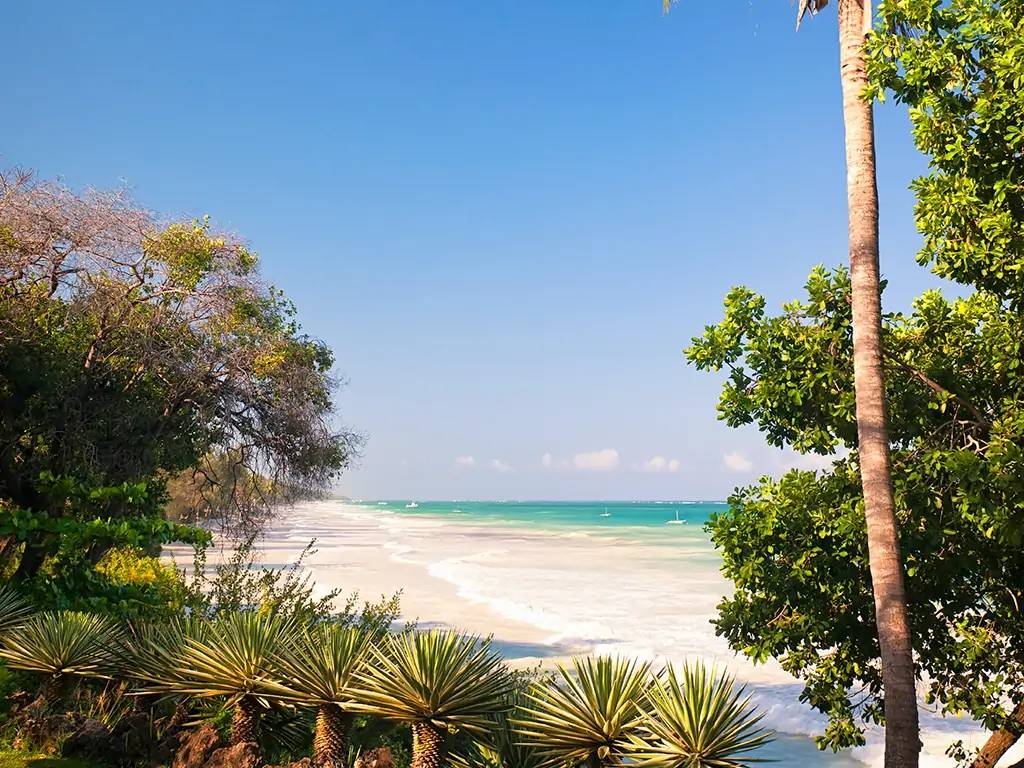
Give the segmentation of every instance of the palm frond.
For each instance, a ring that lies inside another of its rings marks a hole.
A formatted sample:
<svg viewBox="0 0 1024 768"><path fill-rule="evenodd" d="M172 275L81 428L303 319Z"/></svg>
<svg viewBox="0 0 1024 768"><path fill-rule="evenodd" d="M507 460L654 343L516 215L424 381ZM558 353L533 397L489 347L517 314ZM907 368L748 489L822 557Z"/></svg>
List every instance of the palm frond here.
<svg viewBox="0 0 1024 768"><path fill-rule="evenodd" d="M372 637L370 632L356 626L345 627L329 624L321 624L302 633L296 641L279 651L276 657L276 663L287 687L299 694L299 699L312 704L333 703L343 705L352 698L352 688L356 674L369 655Z"/></svg>
<svg viewBox="0 0 1024 768"><path fill-rule="evenodd" d="M33 613L31 605L28 601L10 585L0 585L0 634L21 624Z"/></svg>
<svg viewBox="0 0 1024 768"><path fill-rule="evenodd" d="M71 611L59 611L36 614L6 633L0 651L0 656L10 668L54 675L74 675L107 678L116 670L121 651L122 632L111 618Z"/></svg>
<svg viewBox="0 0 1024 768"><path fill-rule="evenodd" d="M484 733L491 724L491 716L507 710L506 695L511 687L511 679L499 656L491 650L488 643L447 630L432 630L425 632L413 632L388 637L380 647L374 646L367 664L358 674L352 709L399 721L414 723L429 723L441 729L464 729L472 733Z"/></svg>
<svg viewBox="0 0 1024 768"><path fill-rule="evenodd" d="M181 617L166 621L143 624L136 627L134 636L125 643L125 669L128 675L144 683L146 690L173 693L179 688L184 674L182 656L189 639L202 640L208 635L209 622L193 617Z"/></svg>
<svg viewBox="0 0 1024 768"><path fill-rule="evenodd" d="M736 687L734 678L708 669L703 663L683 666L679 675L670 664L665 674L646 694L651 714L645 723L643 735L633 740L634 751L631 756L641 768L739 768L750 763L767 762L761 758L743 756L764 746L772 740L770 733L757 725L764 715L757 713L744 689Z"/></svg>
<svg viewBox="0 0 1024 768"><path fill-rule="evenodd" d="M548 765L574 764L596 760L603 764L617 762L627 750L632 736L637 733L643 722L643 713L639 704L651 683L649 664L620 658L598 657L573 658L571 669L561 665L553 678L534 687L527 695L527 702L514 722L520 743L537 750Z"/></svg>

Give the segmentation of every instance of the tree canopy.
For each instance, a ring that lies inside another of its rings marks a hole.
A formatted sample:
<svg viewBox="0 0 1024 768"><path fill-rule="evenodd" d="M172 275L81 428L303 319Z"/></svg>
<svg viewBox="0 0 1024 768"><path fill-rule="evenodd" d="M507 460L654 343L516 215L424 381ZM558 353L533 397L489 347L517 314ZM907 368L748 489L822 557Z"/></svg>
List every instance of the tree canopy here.
<svg viewBox="0 0 1024 768"><path fill-rule="evenodd" d="M887 0L880 9L881 25L868 43L873 96L891 95L908 105L917 145L930 159L929 173L912 184L917 195L916 222L924 238L919 262L975 291L955 300L929 290L908 311L884 316L886 386L895 491L917 663L929 697L942 713L967 713L993 730L1020 733L1017 712L1024 694L1024 342L1024 4L973 0ZM861 742L863 722L881 722L883 699L856 449L849 275L818 266L809 276L804 297L772 315L761 295L738 287L726 297L724 318L693 341L686 356L700 370L729 372L719 404L719 416L732 426L756 424L771 445L832 457L831 468L817 472L795 470L737 490L709 527L736 591L721 604L716 628L735 649L762 660L773 656L804 682L803 699L830 717L819 744L836 748ZM988 753L980 764L990 765L1000 755ZM969 756L955 745L951 754Z"/></svg>
<svg viewBox="0 0 1024 768"><path fill-rule="evenodd" d="M0 176L0 444L0 538L6 551L20 546L18 574L31 577L75 529L91 540L84 548L94 560L116 543L148 546L186 534L183 528L162 521L168 481L188 490L187 505L235 522L253 523L281 493L321 489L353 459L360 437L335 423L332 401L332 353L323 343L301 332L292 304L260 276L256 257L239 238L215 230L208 221L166 221L133 204L123 193L75 192L55 182L38 181L28 174L10 173ZM140 525L147 531L140 542L125 530Z"/></svg>

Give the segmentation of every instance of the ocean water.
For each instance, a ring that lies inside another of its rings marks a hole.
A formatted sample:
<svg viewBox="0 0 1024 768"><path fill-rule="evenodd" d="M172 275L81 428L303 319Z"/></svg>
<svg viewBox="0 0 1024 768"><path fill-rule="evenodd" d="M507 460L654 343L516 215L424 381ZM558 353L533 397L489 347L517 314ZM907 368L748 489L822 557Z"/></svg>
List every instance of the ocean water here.
<svg viewBox="0 0 1024 768"><path fill-rule="evenodd" d="M704 524L725 505L710 501L648 502L517 502L366 500L357 502L328 501L299 505L270 530L263 545L269 565L287 562L302 545L315 537L318 552L308 565L322 587L357 588L366 596L403 590L407 618L493 634L495 645L510 658L558 656L580 653L622 654L658 663L700 658L728 670L749 688L779 741L764 755L784 761L798 760L809 766L881 766L881 733L870 732L868 746L840 754L817 751L811 738L823 728L825 720L799 701L800 684L772 662L758 666L732 652L714 632L715 607L731 586L719 573L720 559L709 540ZM952 765L943 752L953 739L979 740L984 734L969 721L939 719L923 710L924 766Z"/></svg>

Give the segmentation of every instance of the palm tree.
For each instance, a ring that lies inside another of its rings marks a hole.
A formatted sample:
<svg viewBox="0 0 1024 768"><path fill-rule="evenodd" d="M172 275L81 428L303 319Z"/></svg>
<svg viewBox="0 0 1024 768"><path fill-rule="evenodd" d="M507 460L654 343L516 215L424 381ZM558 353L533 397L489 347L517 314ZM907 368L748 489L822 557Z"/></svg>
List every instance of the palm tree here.
<svg viewBox="0 0 1024 768"><path fill-rule="evenodd" d="M586 657L572 659L572 670L560 665L554 678L534 687L527 695L528 700L514 724L521 743L538 751L547 766L586 766L590 768L603 768L619 763L628 752L631 738L637 735L644 719L641 702L651 683L650 664L620 658Z"/></svg>
<svg viewBox="0 0 1024 768"><path fill-rule="evenodd" d="M8 585L0 585L0 634L23 623L26 618L32 614L32 608L29 602L12 587Z"/></svg>
<svg viewBox="0 0 1024 768"><path fill-rule="evenodd" d="M371 634L360 628L324 624L306 632L298 641L279 656L278 665L287 687L298 694L298 700L318 707L313 746L314 764L323 768L344 768L348 759L349 735L354 716L349 707L355 675L367 658L371 647Z"/></svg>
<svg viewBox="0 0 1024 768"><path fill-rule="evenodd" d="M411 725L413 734L413 768L439 768L446 765L450 734L460 730L483 736L492 725L492 718L509 708L505 698L511 688L511 680L499 657L491 651L488 643L447 630L432 630L423 633L411 632L390 636L379 646L372 649L370 661L358 675L353 709Z"/></svg>
<svg viewBox="0 0 1024 768"><path fill-rule="evenodd" d="M133 662L133 673L148 683L147 690L199 698L223 698L232 710L231 743L259 742L261 714L276 700L294 698L297 694L282 684L278 659L295 640L296 628L291 619L251 612L237 612L221 616L207 626L181 624L154 631L141 646Z"/></svg>
<svg viewBox="0 0 1024 768"><path fill-rule="evenodd" d="M859 461L867 531L869 559L884 690L884 712L886 725L885 768L917 768L920 745L912 638L907 613L904 577L892 484L883 370L878 221L879 214L872 102L863 97L868 84L863 47L872 24L871 0L837 0L841 81L846 152L849 250L851 281L854 379ZM815 14L827 5L828 0L799 0L798 22L807 13ZM663 0L666 11L674 0Z"/></svg>
<svg viewBox="0 0 1024 768"><path fill-rule="evenodd" d="M10 668L39 673L46 676L31 707L45 711L59 704L68 692L75 677L109 678L116 670L121 657L122 632L111 618L71 611L38 613L5 633L0 651L0 657Z"/></svg>
<svg viewBox="0 0 1024 768"><path fill-rule="evenodd" d="M634 739L632 757L640 768L741 768L748 763L765 761L758 758L741 759L742 755L762 747L772 740L771 735L757 725L763 716L755 711L743 689L737 689L733 677L717 675L700 662L693 666L684 665L679 676L671 665L647 692L648 715L642 736Z"/></svg>

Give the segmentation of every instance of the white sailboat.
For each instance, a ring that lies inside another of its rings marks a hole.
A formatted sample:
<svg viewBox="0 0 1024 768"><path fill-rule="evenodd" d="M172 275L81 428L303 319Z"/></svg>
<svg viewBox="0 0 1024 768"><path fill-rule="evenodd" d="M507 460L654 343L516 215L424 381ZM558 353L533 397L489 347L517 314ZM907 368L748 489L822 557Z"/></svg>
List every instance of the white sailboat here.
<svg viewBox="0 0 1024 768"><path fill-rule="evenodd" d="M405 508L409 509L416 508L419 506L415 501L413 501L405 505Z"/></svg>
<svg viewBox="0 0 1024 768"><path fill-rule="evenodd" d="M599 515L602 517L607 517L611 516L611 514L606 507L603 512Z"/></svg>
<svg viewBox="0 0 1024 768"><path fill-rule="evenodd" d="M678 510L675 510L675 519L673 520L666 521L666 524L673 525L679 525L684 524L687 522L680 519Z"/></svg>

